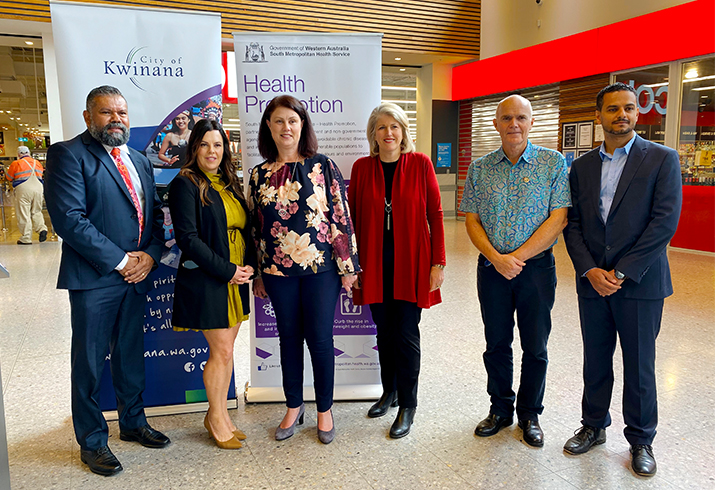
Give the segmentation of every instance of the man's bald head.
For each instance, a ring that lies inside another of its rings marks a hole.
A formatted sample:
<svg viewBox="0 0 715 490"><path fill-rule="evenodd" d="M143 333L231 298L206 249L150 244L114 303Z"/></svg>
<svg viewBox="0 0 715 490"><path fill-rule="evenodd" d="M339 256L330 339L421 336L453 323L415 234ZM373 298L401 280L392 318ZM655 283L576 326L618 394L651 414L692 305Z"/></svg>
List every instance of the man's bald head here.
<svg viewBox="0 0 715 490"><path fill-rule="evenodd" d="M519 95L510 95L501 101L498 105L495 118L493 121L495 128L499 133L502 143L502 147L512 163L516 162L525 149L528 143L528 135L533 125L534 121L531 104L527 99Z"/></svg>
<svg viewBox="0 0 715 490"><path fill-rule="evenodd" d="M532 112L532 108L531 104L529 100L522 96L517 94L512 95L508 96L500 101L497 107L496 114L497 119L500 115L500 111L507 107L511 107L513 104L519 107L528 109L528 113L531 118Z"/></svg>

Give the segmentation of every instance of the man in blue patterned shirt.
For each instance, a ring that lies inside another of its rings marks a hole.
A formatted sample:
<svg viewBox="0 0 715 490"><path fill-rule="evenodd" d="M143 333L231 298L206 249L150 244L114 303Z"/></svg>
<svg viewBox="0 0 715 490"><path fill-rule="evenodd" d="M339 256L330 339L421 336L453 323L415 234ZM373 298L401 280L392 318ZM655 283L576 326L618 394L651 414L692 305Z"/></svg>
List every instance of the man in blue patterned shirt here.
<svg viewBox="0 0 715 490"><path fill-rule="evenodd" d="M515 400L519 427L527 444L537 447L543 446L543 434L537 418L542 413L547 363L547 342L551 327L550 313L554 303L556 282L555 266L552 248L567 222L567 210L571 203L565 159L560 153L534 145L527 139L534 122L530 101L518 95L512 95L499 102L493 124L501 136L502 147L472 162L469 168L460 210L466 213L466 229L471 240L480 252L477 275L477 285L487 346L483 356L488 377L487 390L491 398L490 415L477 425L475 435L485 437L496 434L501 428L512 425ZM521 378L517 396L512 389L513 366L512 349L515 310L518 322L522 351Z"/></svg>

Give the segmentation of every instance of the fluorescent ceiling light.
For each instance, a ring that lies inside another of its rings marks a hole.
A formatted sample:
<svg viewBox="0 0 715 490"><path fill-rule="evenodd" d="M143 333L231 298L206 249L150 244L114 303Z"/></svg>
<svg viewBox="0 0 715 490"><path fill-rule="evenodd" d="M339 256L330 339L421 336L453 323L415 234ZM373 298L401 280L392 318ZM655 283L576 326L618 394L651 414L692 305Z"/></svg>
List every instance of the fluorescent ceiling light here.
<svg viewBox="0 0 715 490"><path fill-rule="evenodd" d="M685 73L685 78L688 79L692 79L697 78L699 74L698 73L696 69L690 69L689 71Z"/></svg>
<svg viewBox="0 0 715 490"><path fill-rule="evenodd" d="M386 90L400 90L413 91L417 91L417 88L415 87L392 86L391 86L382 86L381 89Z"/></svg>
<svg viewBox="0 0 715 490"><path fill-rule="evenodd" d="M408 103L415 104L418 102L415 100L405 100L387 99L383 99L382 102L401 103Z"/></svg>
<svg viewBox="0 0 715 490"><path fill-rule="evenodd" d="M711 90L715 90L715 84L714 86L700 87L691 89L694 91L702 91Z"/></svg>

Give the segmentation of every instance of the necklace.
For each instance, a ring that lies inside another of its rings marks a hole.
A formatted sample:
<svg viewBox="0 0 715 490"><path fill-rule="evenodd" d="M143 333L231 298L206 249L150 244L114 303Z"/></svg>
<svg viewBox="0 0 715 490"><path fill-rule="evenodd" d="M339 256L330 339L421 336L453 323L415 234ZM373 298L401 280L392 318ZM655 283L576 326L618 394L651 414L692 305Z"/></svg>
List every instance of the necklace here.
<svg viewBox="0 0 715 490"><path fill-rule="evenodd" d="M392 199L390 199L389 203L388 201L386 197L384 198L385 204L385 211L387 218L387 230L389 231L391 228L391 221L392 203Z"/></svg>

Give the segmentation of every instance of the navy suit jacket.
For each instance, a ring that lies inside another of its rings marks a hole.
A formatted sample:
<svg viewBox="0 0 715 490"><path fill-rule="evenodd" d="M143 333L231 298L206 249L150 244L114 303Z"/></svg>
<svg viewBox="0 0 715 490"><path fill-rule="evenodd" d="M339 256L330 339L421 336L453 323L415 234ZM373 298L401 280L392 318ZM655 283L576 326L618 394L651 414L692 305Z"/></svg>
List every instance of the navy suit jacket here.
<svg viewBox="0 0 715 490"><path fill-rule="evenodd" d="M47 207L54 229L63 240L61 261L57 285L59 289L79 290L96 289L124 283L124 279L115 269L128 251L145 251L158 264L163 244L163 214L157 193L151 164L145 156L129 147L130 156L140 178L145 199L144 214L144 228L140 243L137 213L123 179L114 162L101 143L86 131L70 140L50 145L47 155L44 190ZM135 286L139 293L147 292L152 285L146 279Z"/></svg>
<svg viewBox="0 0 715 490"><path fill-rule="evenodd" d="M597 148L574 161L570 174L572 206L569 211L568 223L564 231L565 242L576 271L577 292L580 296L591 297L600 296L582 274L595 267L607 270L617 269L628 277L616 294L635 299L663 299L673 292L666 247L676 231L682 204L682 183L678 153L664 146L653 143L636 136L621 176L607 220L603 222L599 207L602 162Z"/></svg>

